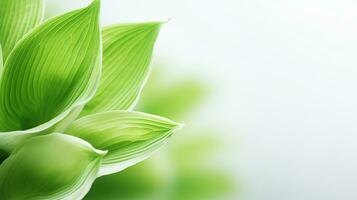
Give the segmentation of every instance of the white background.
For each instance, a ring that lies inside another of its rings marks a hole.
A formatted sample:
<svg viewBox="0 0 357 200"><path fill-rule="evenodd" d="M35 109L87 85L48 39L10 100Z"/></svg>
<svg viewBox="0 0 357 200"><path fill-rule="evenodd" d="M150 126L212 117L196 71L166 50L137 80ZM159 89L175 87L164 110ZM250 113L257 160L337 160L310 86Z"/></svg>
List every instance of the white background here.
<svg viewBox="0 0 357 200"><path fill-rule="evenodd" d="M199 114L201 118L196 122L203 125L213 123L226 134L221 136L236 146L226 155L224 159L233 161L237 164L231 167L240 179L241 185L242 199L253 200L350 200L357 199L356 187L357 183L357 122L357 1L339 0L287 0L283 1L275 0L143 0L103 0L102 15L103 25L121 22L131 22L173 19L164 26L156 47L155 60L167 59L167 67L177 76L199 76L215 87L215 92ZM87 1L49 0L49 6L57 4L66 6L62 8L57 7L57 12L86 5Z"/></svg>

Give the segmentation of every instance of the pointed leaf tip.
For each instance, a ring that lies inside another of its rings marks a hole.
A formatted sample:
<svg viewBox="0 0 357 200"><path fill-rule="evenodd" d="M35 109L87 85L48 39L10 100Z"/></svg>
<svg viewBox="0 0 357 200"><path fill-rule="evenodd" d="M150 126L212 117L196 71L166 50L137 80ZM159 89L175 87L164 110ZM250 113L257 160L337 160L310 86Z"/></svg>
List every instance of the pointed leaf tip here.
<svg viewBox="0 0 357 200"><path fill-rule="evenodd" d="M95 148L108 150L108 154L104 156L99 174L99 176L105 175L117 172L144 160L161 147L173 133L175 131L182 127L183 125L162 117L138 112L120 111L110 111L86 116L75 121L64 133L78 137L91 143Z"/></svg>
<svg viewBox="0 0 357 200"><path fill-rule="evenodd" d="M92 5L100 5L101 4L101 0L93 0L91 4Z"/></svg>
<svg viewBox="0 0 357 200"><path fill-rule="evenodd" d="M104 28L103 33L103 70L100 85L94 97L85 107L81 115L84 116L90 114L112 110L131 110L135 105L146 81L149 71L149 67L153 52L154 44L156 40L162 23L160 22L149 22L147 23L141 23L117 25Z"/></svg>
<svg viewBox="0 0 357 200"><path fill-rule="evenodd" d="M93 0L90 5L89 4L87 8L89 9L93 9L97 11L98 13L100 11L101 3L101 1L99 0Z"/></svg>

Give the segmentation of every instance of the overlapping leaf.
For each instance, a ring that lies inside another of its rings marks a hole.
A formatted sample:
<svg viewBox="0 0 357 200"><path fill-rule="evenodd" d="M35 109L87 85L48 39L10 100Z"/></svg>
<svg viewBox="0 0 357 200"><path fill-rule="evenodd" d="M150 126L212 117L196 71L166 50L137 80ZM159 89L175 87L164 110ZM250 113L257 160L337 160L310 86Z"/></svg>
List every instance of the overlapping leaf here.
<svg viewBox="0 0 357 200"><path fill-rule="evenodd" d="M77 109L84 105L94 94L99 81L101 66L101 37L99 25L99 0L95 0L91 5L85 8L68 13L48 21L34 30L18 43L6 61L1 79L0 90L0 132L0 149L11 150L20 141L29 136L53 131L53 127L66 118L79 113Z"/></svg>
<svg viewBox="0 0 357 200"><path fill-rule="evenodd" d="M103 71L100 85L95 96L84 108L82 115L84 115L111 110L126 110L133 107L142 89L149 70L149 66L153 50L153 47L161 25L160 23L141 23L137 24L118 25L105 28L103 32Z"/></svg>
<svg viewBox="0 0 357 200"><path fill-rule="evenodd" d="M117 172L137 163L142 161L151 155L151 153L161 147L168 137L170 137L173 131L180 127L180 125L170 120L163 118L138 112L118 111L111 111L102 113L86 116L75 121L65 132L66 133L80 138L89 142L96 148L104 150L108 150L108 154L103 159L102 166L99 173L100 175L104 175Z"/></svg>
<svg viewBox="0 0 357 200"><path fill-rule="evenodd" d="M17 42L29 31L41 22L44 14L44 0L0 0L0 43L3 48L4 60L6 59Z"/></svg>
<svg viewBox="0 0 357 200"><path fill-rule="evenodd" d="M161 146L180 125L167 119L142 113L125 111L109 111L113 110L129 110L133 108L146 80L153 49L161 23L148 23L119 25L105 28L103 32L104 42L104 69L100 87L95 95L101 74L102 50L101 32L99 26L99 14L100 0L93 0L91 6L56 17L33 29L41 21L43 13L43 0L0 0L0 165L0 199L81 199L88 191L96 177L120 171L145 159ZM82 117L69 126L82 111ZM58 130L64 130L67 135L60 134ZM108 155L103 151L94 149L108 150Z"/></svg>
<svg viewBox="0 0 357 200"><path fill-rule="evenodd" d="M59 134L56 133L48 135L31 138L25 142L23 146L15 150L4 162L0 167L0 199L6 200L15 199L44 199L48 200L55 199L81 199L87 193L96 177L100 164L102 158L106 152L94 149L89 143L69 135Z"/></svg>

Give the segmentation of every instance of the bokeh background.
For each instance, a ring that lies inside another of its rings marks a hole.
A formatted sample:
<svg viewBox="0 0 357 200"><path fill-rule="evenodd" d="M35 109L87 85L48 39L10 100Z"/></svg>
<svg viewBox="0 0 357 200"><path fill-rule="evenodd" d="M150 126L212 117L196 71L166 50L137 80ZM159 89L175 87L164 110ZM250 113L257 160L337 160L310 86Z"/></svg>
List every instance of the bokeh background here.
<svg viewBox="0 0 357 200"><path fill-rule="evenodd" d="M171 20L164 25L157 43L153 64L154 70L137 109L166 116L185 123L186 127L170 141L168 145L150 160L115 175L98 180L87 199L178 199L310 200L357 200L355 189L357 182L357 138L356 107L357 71L357 2L350 0L249 0L102 0L102 24L106 25L114 23ZM48 0L48 17L86 5L87 0Z"/></svg>

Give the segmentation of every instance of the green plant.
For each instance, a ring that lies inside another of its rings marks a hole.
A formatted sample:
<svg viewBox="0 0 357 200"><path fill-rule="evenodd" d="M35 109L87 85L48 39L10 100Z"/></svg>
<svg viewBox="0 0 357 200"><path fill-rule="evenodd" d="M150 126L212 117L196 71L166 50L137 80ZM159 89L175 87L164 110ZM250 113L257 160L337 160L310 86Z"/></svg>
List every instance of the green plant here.
<svg viewBox="0 0 357 200"><path fill-rule="evenodd" d="M81 199L86 194L97 177L115 173L146 159L164 143L181 125L165 118L139 112L132 111L145 82L154 44L158 34L161 24L157 22L116 25L101 29L99 25L100 0L94 0L88 7L70 12L42 23L44 8L43 0L0 0L0 65L1 69L0 90L0 163L0 199Z"/></svg>
<svg viewBox="0 0 357 200"><path fill-rule="evenodd" d="M108 176L100 177L93 185L90 191L84 199L89 200L96 200L100 199L111 200L197 200L222 199L235 199L237 185L232 175L223 168L222 163L216 162L216 160L224 151L225 145L220 136L224 133L209 127L199 128L189 122L195 112L204 102L212 90L207 83L203 82L197 77L171 79L167 80L171 72L166 72L160 65L154 67L150 77L144 89L136 109L145 112L153 113L173 119L186 121L185 129L181 131L179 136L168 146L153 157L147 160L118 173ZM210 125L215 128L215 123Z"/></svg>

